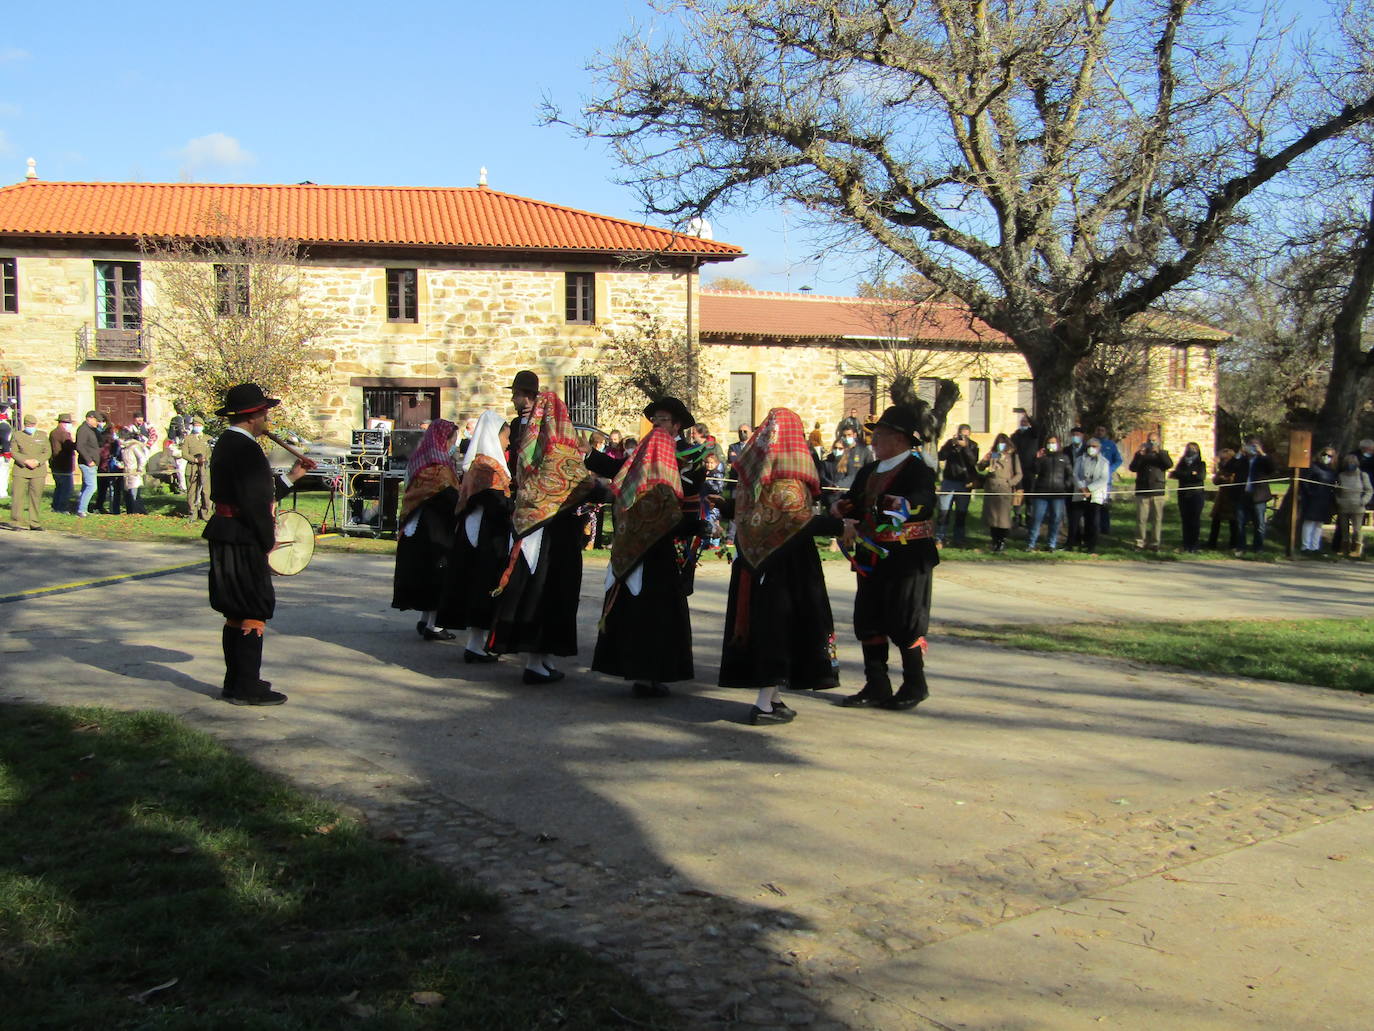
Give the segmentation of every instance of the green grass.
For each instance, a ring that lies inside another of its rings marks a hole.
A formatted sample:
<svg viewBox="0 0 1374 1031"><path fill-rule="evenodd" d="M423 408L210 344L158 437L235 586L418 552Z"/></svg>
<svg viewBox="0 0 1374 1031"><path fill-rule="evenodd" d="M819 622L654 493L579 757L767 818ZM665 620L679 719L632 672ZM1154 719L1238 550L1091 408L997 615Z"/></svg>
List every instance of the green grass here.
<svg viewBox="0 0 1374 1031"><path fill-rule="evenodd" d="M1193 670L1311 685L1374 694L1374 618L1342 619L1152 622L1107 625L1090 623L1054 625L1009 626L948 631L952 636L981 639L1028 650L1095 654Z"/></svg>
<svg viewBox="0 0 1374 1031"><path fill-rule="evenodd" d="M7 705L0 713L0 979L7 1028L259 1029L378 1028L586 1029L672 1026L671 1015L622 975L572 948L532 943L502 928L495 898L368 836L364 828L286 786L169 715ZM419 991L443 994L443 1005L425 1009L410 999ZM175 979L175 984L136 1002L129 997Z"/></svg>

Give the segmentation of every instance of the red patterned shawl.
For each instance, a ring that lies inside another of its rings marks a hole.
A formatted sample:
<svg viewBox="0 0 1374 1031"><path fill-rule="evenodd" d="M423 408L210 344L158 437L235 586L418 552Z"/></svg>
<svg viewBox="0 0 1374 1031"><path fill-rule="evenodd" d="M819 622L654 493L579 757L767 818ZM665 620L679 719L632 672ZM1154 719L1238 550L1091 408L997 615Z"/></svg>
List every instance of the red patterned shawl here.
<svg viewBox="0 0 1374 1031"><path fill-rule="evenodd" d="M431 423L407 464L407 480L398 521L403 524L426 500L450 487L457 489L460 483L456 455L451 449L458 427L448 420L438 419Z"/></svg>
<svg viewBox="0 0 1374 1031"><path fill-rule="evenodd" d="M521 538L543 525L564 509L577 506L593 487L594 479L585 466L568 410L562 400L553 391L539 394L529 419L519 455L518 484L512 521L515 535Z"/></svg>
<svg viewBox="0 0 1374 1031"><path fill-rule="evenodd" d="M630 459L617 475L613 485L614 494L615 532L612 543L611 565L616 578L622 578L633 570L650 547L677 526L682 518L681 502L683 491L677 460L675 441L666 430L655 426L640 442Z"/></svg>
<svg viewBox="0 0 1374 1031"><path fill-rule="evenodd" d="M785 408L774 408L744 446L735 464L738 486L736 494L736 542L741 556L755 569L810 522L813 500L819 495L820 486L802 422L795 413Z"/></svg>

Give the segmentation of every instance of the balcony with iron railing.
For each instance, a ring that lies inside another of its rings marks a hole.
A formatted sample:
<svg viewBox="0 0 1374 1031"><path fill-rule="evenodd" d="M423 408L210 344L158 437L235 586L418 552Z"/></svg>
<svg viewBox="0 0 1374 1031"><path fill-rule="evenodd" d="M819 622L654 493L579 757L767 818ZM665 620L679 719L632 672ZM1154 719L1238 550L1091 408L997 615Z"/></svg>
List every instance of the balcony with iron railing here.
<svg viewBox="0 0 1374 1031"><path fill-rule="evenodd" d="M151 336L146 327L135 329L93 329L87 324L83 324L76 332L77 358L79 364L91 361L136 363L145 364L151 360Z"/></svg>

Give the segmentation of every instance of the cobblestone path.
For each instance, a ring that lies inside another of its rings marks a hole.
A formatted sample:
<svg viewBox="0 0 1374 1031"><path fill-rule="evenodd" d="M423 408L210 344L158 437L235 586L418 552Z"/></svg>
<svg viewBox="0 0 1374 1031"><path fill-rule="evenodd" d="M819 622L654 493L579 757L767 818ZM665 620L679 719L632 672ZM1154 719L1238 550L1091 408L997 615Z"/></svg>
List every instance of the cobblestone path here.
<svg viewBox="0 0 1374 1031"><path fill-rule="evenodd" d="M669 869L616 869L593 858L568 854L554 841L529 833L359 758L334 751L330 764L302 760L303 754L326 744L295 741L290 748L243 748L266 767L351 808L382 837L478 881L502 897L509 920L522 931L572 942L631 972L675 1009L689 1028L758 1031L771 1028L847 1029L841 996L863 993L863 970L894 955L1144 878L1312 826L1374 809L1374 761L1332 765L1261 788L1217 790L1176 805L1094 820L992 852L819 898L780 897L776 911L696 889ZM941 1026L908 1009L912 1028Z"/></svg>

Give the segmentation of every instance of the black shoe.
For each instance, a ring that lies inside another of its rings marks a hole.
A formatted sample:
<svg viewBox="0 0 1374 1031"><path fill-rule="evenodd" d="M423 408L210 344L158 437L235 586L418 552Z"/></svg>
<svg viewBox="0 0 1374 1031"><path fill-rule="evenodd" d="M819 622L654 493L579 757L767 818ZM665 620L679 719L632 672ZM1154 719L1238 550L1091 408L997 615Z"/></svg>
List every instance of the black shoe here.
<svg viewBox="0 0 1374 1031"><path fill-rule="evenodd" d="M843 707L878 707L884 705L893 698L890 692L885 696L870 692L865 688L859 692L841 699L838 704Z"/></svg>
<svg viewBox="0 0 1374 1031"><path fill-rule="evenodd" d="M923 690L914 688L910 690L904 686L891 698L879 703L879 707L891 710L905 710L915 707L928 698L928 692Z"/></svg>
<svg viewBox="0 0 1374 1031"><path fill-rule="evenodd" d="M670 696L670 690L667 684L655 682L651 683L635 682L632 688L632 694L638 698L661 698Z"/></svg>
<svg viewBox="0 0 1374 1031"><path fill-rule="evenodd" d="M425 640L453 640L457 637L453 633L447 630L438 628L430 628L426 626L423 621L419 621L416 625L417 632Z"/></svg>
<svg viewBox="0 0 1374 1031"><path fill-rule="evenodd" d="M764 711L755 705L751 707L750 717L749 721L751 725L759 725L782 724L790 722L796 717L795 711L775 704L771 711Z"/></svg>
<svg viewBox="0 0 1374 1031"><path fill-rule="evenodd" d="M539 685L555 683L565 678L566 674L558 670L551 670L545 667L545 672L541 673L525 668L522 674L522 682L527 685Z"/></svg>
<svg viewBox="0 0 1374 1031"><path fill-rule="evenodd" d="M788 706L785 702L780 700L772 702L772 707L773 711L787 714L789 719L794 718L796 714L794 710Z"/></svg>
<svg viewBox="0 0 1374 1031"><path fill-rule="evenodd" d="M499 660L499 655L483 652L475 652L465 647L464 650L464 662L468 664L477 663L493 663Z"/></svg>
<svg viewBox="0 0 1374 1031"><path fill-rule="evenodd" d="M262 706L284 704L288 699L284 693L268 690L248 695L240 694L222 694L221 698L231 704L236 705Z"/></svg>

